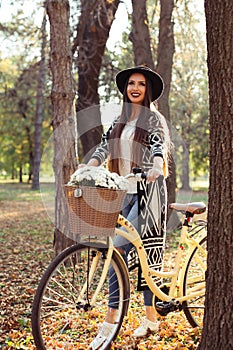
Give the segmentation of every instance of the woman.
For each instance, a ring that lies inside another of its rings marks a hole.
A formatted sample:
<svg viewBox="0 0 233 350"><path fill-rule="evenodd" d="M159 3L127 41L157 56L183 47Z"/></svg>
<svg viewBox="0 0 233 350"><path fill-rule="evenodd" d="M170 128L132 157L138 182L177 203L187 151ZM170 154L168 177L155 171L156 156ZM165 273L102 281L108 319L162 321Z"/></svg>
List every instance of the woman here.
<svg viewBox="0 0 233 350"><path fill-rule="evenodd" d="M156 72L145 66L136 66L119 72L116 77L116 83L119 90L123 95L123 104L121 114L113 123L107 132L103 135L101 143L92 156L87 165L99 167L107 158L109 169L123 176L131 172L133 167L141 167L147 174L147 181L138 183L133 178L130 182L128 192L123 206L122 213L140 232L146 252L150 253L149 265L160 270L162 266L162 259L165 236L166 208L166 187L164 178L168 175L168 164L167 160L169 152L170 142L168 129L164 118L156 109L152 103L160 97L163 91L163 80ZM138 337L145 336L149 330L154 331L158 330L157 313L152 304L152 293L145 284L139 270L139 277L138 290L144 290L144 300L146 317L139 328L134 331L133 336ZM95 350L103 343L114 325L115 316L117 309L109 299L107 317L98 334L90 346ZM127 258L132 246L127 240L120 236L116 236L114 244L122 255L128 265ZM110 290L110 295L115 292ZM85 165L80 163L80 167Z"/></svg>

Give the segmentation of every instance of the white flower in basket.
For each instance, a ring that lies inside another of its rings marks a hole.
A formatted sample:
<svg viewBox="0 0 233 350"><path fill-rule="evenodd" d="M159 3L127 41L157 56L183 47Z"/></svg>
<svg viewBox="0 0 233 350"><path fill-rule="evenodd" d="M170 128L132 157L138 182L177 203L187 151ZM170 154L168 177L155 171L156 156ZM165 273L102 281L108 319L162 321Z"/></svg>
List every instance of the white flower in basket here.
<svg viewBox="0 0 233 350"><path fill-rule="evenodd" d="M70 180L67 185L74 186L83 186L98 187L119 190L127 190L128 186L128 181L124 177L120 176L116 173L112 173L102 166L96 167L90 166L86 166L75 171L71 176Z"/></svg>

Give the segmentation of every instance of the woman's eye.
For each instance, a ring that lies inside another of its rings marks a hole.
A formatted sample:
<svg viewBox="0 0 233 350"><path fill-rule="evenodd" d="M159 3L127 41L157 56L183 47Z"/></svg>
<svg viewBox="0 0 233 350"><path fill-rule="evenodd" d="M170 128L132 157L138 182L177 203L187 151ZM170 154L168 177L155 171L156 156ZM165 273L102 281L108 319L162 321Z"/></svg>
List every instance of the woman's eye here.
<svg viewBox="0 0 233 350"><path fill-rule="evenodd" d="M142 86L146 86L146 83L145 82L141 82L135 83L134 81L130 81L129 80L128 85L132 85L130 86L135 85Z"/></svg>

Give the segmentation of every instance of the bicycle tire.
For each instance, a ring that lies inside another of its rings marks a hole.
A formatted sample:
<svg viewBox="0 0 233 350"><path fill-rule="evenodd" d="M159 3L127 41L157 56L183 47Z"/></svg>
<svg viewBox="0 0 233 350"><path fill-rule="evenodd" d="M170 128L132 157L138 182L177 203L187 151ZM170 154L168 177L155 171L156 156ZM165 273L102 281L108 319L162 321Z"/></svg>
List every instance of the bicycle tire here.
<svg viewBox="0 0 233 350"><path fill-rule="evenodd" d="M192 289L198 289L198 285L202 290L202 294L199 296L183 302L182 304L183 310L188 321L192 327L198 327L202 328L203 324L204 313L205 293L205 275L207 263L207 253L206 244L207 238L205 237L199 243L201 247L205 250L205 255L197 246L193 251L189 259L185 272L183 284L183 295L188 295Z"/></svg>
<svg viewBox="0 0 233 350"><path fill-rule="evenodd" d="M35 344L38 350L52 349L56 348L69 349L87 349L88 346L98 333L98 324L103 322L107 312L109 293L109 278L108 273L94 305L90 306L89 303L99 281L103 270L103 265L106 260L105 258L106 248L98 248L77 244L66 249L57 256L50 264L44 274L38 286L34 299L32 309L32 332ZM111 260L111 265L116 274L119 287L119 304L116 322L112 332L100 349L108 349L112 341L116 338L128 309L130 289L127 269L123 260L119 254L114 251ZM83 296L81 301L78 301L78 297L82 288L85 284L88 267L84 262L87 258L88 253L90 263L95 259L99 260L92 278L89 282L89 288Z"/></svg>

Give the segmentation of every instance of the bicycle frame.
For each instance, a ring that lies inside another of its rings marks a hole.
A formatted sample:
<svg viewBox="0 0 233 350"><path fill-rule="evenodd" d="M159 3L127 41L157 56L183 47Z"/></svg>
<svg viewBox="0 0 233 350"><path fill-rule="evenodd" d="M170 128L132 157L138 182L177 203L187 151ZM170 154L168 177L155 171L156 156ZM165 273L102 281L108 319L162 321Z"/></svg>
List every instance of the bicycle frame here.
<svg viewBox="0 0 233 350"><path fill-rule="evenodd" d="M182 226L178 248L175 258L174 268L167 272L154 270L148 266L146 253L141 239L137 231L130 222L121 215L119 214L118 223L125 228L127 232L117 228L116 233L128 239L136 248L141 266L143 275L148 286L155 296L164 301L169 301L175 298L180 302L202 295L202 288L204 287L204 283L199 285L199 290L193 290L188 296L184 296L181 288L187 264L194 249L197 247L203 251L199 243L204 238L206 234L205 230L201 229L197 239L193 239L192 234L189 234L189 219L186 224L186 218L184 219L184 223ZM153 280L153 276L159 277L163 279L171 278L171 282L163 284L159 287ZM165 294L160 288L165 285L169 287L169 295ZM189 246L184 258L185 245Z"/></svg>
<svg viewBox="0 0 233 350"><path fill-rule="evenodd" d="M183 295L182 284L187 264L191 255L197 246L202 252L203 250L200 245L201 240L207 235L204 227L200 228L198 237L194 238L193 232L189 230L189 220L185 225L186 217L184 220L181 231L177 252L175 258L174 268L168 272L164 271L154 270L148 266L147 257L143 244L138 232L130 222L126 218L119 214L118 223L127 230L125 231L119 228L115 228L115 233L124 237L135 246L141 266L143 275L148 286L155 296L157 296L160 300L169 302L173 299L181 303L194 297L202 296L202 290L204 287L204 282L197 287L195 287L189 291L189 295ZM109 237L107 249L107 253L101 279L96 291L90 303L91 305L95 303L96 296L97 296L107 275L110 264L111 257L114 251L121 256L116 247L114 247L112 238ZM170 279L171 281L158 286L153 280L153 276L154 276L164 279ZM91 271L94 271L100 257L97 256L92 267L91 266L89 279L91 279L93 274ZM87 281L79 297L81 301L87 287L88 282ZM164 293L160 288L165 285L169 287L169 294ZM186 244L188 247L187 253L184 253ZM98 244L96 239L92 242Z"/></svg>

